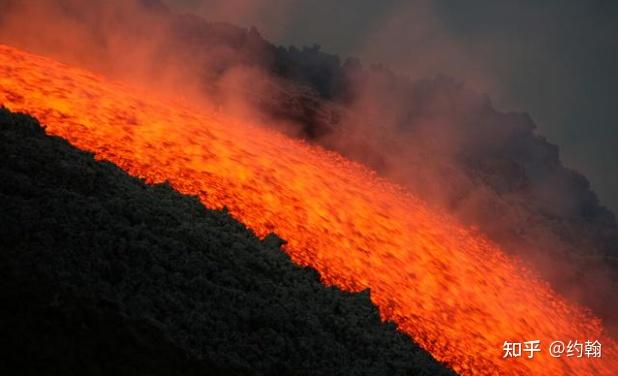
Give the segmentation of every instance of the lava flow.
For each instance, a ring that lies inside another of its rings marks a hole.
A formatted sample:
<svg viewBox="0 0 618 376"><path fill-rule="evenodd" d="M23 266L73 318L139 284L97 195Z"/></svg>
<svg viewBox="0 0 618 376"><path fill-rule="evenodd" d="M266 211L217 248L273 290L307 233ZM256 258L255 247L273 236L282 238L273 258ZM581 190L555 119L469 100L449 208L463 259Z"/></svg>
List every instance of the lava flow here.
<svg viewBox="0 0 618 376"><path fill-rule="evenodd" d="M151 183L168 181L180 192L198 196L208 208L227 207L230 213L260 236L275 232L287 241L285 250L295 262L318 269L324 282L354 292L370 287L372 301L378 306L383 319L390 320L436 357L461 374L618 375L617 344L604 333L601 322L584 309L567 302L520 264L507 256L493 243L459 225L446 215L434 212L413 196L376 176L366 169L335 154L288 138L274 131L207 113L175 102L164 100L83 70L4 46L0 46L0 104L14 111L28 112L45 124L47 133L62 137L81 149L93 152L97 158L111 161L130 173ZM598 340L602 345L602 358L551 357L548 348L551 341ZM508 340L518 342L540 340L540 349L531 360L525 351L520 358L503 358L503 343Z"/></svg>

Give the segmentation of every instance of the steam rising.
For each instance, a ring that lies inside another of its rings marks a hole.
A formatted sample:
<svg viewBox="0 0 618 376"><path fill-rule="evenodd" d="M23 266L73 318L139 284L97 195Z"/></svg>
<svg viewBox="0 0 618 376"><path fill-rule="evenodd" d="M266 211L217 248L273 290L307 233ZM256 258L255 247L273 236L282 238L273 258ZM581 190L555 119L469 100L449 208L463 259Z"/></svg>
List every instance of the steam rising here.
<svg viewBox="0 0 618 376"><path fill-rule="evenodd" d="M369 288L371 301L377 306L382 320L392 320L399 329L462 375L507 374L548 374L614 375L617 368L617 343L607 336L600 321L580 306L566 301L528 270L483 236L463 228L448 215L429 207L415 196L377 177L364 167L323 149L294 140L270 129L232 121L228 118L182 104L156 99L144 92L44 57L24 53L11 47L0 46L0 101L16 111L26 111L45 122L47 133L65 138L81 149L94 152L97 158L111 161L133 175L154 183L166 180L181 193L196 195L207 208L227 207L229 212L262 238L275 230L286 241L284 249L296 263L315 268L326 285L334 285L346 291L359 291ZM604 345L603 359L556 359L543 352L532 363L528 358L504 362L496 353L506 338L539 338L546 341L556 338L588 338L598 338Z"/></svg>
<svg viewBox="0 0 618 376"><path fill-rule="evenodd" d="M92 69L113 78L138 84L162 96L179 97L237 117L255 119L293 135L319 143L371 167L384 176L407 187L430 204L451 213L461 222L486 234L508 252L530 262L562 295L589 306L607 321L610 327L617 325L618 300L614 293L618 286L618 232L613 214L602 207L583 176L562 166L556 147L534 133L535 125L526 114L497 112L488 99L454 80L443 77L414 81L380 66L364 67L355 58L340 62L339 57L323 53L317 46L301 49L276 47L264 40L255 28L245 29L222 23L208 23L195 16L173 14L157 1L84 1L72 0L25 2L0 0L0 42L19 47ZM439 38L433 58L462 56L455 42ZM394 14L375 35L375 40L383 40L401 22ZM412 66L421 74L430 62L419 56ZM478 81L486 88L496 85L479 73ZM420 37L434 26L424 24L430 29L420 29ZM251 7L240 7L240 11L252 11ZM379 45L368 40L368 48Z"/></svg>

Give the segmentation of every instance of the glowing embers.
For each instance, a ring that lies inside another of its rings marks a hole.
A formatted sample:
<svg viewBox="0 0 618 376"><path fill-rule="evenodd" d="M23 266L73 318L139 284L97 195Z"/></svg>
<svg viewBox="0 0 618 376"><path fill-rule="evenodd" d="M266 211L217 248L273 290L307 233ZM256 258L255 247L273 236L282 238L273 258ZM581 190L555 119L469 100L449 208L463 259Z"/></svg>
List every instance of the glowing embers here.
<svg viewBox="0 0 618 376"><path fill-rule="evenodd" d="M49 133L63 137L82 149L92 151L100 158L112 161L132 174L153 183L167 180L182 193L198 195L205 205L216 208L226 206L232 214L262 237L273 230L288 241L285 248L295 262L317 268L325 282L353 291L369 287L373 301L380 309L383 318L391 320L434 355L462 374L564 374L613 375L617 373L616 343L604 335L600 322L581 308L569 304L484 238L459 226L443 214L432 212L421 202L395 186L377 178L371 172L332 153L292 140L272 131L197 111L176 103L168 103L85 71L6 47L0 47L0 103L15 111L25 111L40 119ZM598 339L604 348L601 359L554 358L546 351L537 352L532 360L525 357L503 358L503 342L540 340L542 350L554 340L568 341L576 339Z"/></svg>

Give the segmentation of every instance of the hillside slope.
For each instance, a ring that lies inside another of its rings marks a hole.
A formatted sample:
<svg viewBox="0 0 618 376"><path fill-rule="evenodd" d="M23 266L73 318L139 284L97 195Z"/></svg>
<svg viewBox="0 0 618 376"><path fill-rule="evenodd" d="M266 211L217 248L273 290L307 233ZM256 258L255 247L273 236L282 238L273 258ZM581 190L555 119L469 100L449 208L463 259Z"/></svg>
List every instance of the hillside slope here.
<svg viewBox="0 0 618 376"><path fill-rule="evenodd" d="M363 66L358 59L346 58L322 51L318 45L298 48L277 46L262 37L256 29L208 21L197 16L175 14L158 0L107 1L43 0L34 3L12 0L0 0L0 41L102 73L109 77L135 83L172 96L177 95L205 101L227 115L247 111L254 118L366 165L391 181L402 185L424 201L452 215L464 225L476 228L495 242L506 252L530 263L555 290L569 299L591 308L614 334L618 335L618 246L618 228L614 214L601 204L586 177L564 165L560 158L559 148L538 134L534 121L526 114L498 111L487 97L455 80L443 77L415 81L379 65Z"/></svg>
<svg viewBox="0 0 618 376"><path fill-rule="evenodd" d="M321 285L315 271L295 266L280 249L281 241L274 234L261 241L223 211L207 210L192 197L183 197L165 185L148 186L107 162L99 162L60 139L48 136L34 119L0 109L0 248L0 331L6 351L0 364L1 374L58 374L183 375L206 374L269 375L438 375L451 373L390 324L383 324L367 293L351 294Z"/></svg>

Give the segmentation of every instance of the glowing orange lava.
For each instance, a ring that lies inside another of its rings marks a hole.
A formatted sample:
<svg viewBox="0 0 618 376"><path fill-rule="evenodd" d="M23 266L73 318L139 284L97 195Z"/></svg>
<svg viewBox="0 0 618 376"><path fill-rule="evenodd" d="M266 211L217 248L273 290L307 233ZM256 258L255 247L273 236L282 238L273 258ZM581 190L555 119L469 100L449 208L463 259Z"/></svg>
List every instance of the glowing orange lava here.
<svg viewBox="0 0 618 376"><path fill-rule="evenodd" d="M581 308L568 303L488 240L458 225L448 216L431 211L418 199L376 176L366 169L337 155L286 137L271 130L237 122L154 97L89 72L0 45L0 103L11 110L30 113L46 125L48 134L61 136L80 148L89 151L152 183L168 180L181 193L197 195L210 208L227 207L232 215L261 236L273 231L288 241L284 248L295 262L318 269L324 282L352 291L371 288L371 299L379 308L383 318L395 321L400 329L460 374L618 375L617 344L604 334L600 321ZM599 339L602 344L602 359L551 357L547 350L551 341ZM532 358L502 359L504 340L523 341L541 339L541 351Z"/></svg>

